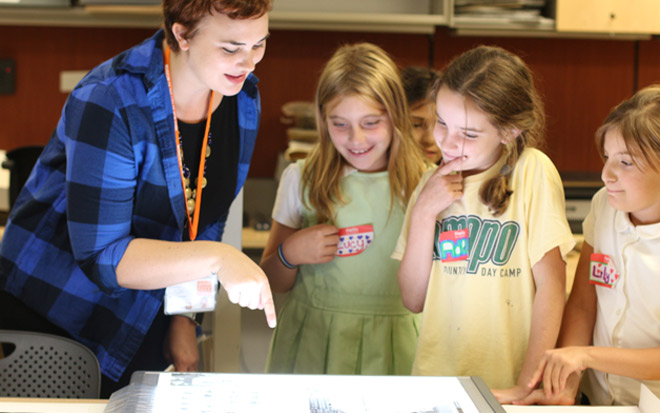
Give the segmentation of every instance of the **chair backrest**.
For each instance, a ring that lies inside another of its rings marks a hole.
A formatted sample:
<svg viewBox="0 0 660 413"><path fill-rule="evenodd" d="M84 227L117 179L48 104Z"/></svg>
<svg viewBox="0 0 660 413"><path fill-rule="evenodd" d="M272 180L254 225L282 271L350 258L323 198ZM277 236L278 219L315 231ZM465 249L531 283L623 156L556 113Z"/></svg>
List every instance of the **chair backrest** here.
<svg viewBox="0 0 660 413"><path fill-rule="evenodd" d="M0 358L0 397L81 398L99 398L100 388L100 368L94 353L82 344L64 337L41 333L6 330L0 330L0 344L9 343L15 346L14 350L6 354L4 358Z"/></svg>

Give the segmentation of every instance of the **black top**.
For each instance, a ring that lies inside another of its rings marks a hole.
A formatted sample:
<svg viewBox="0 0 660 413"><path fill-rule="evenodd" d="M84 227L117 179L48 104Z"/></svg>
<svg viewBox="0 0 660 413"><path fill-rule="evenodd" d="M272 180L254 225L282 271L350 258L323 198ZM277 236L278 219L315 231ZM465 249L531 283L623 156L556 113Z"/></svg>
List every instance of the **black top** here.
<svg viewBox="0 0 660 413"><path fill-rule="evenodd" d="M198 229L199 235L207 225L226 215L233 200L236 187L239 150L239 135L237 101L236 96L223 96L221 103L212 115L209 141L211 149L211 155L207 158L205 164L207 184L202 193L201 214ZM204 133L206 125L206 120L191 124L179 120L178 122L184 157L184 163L190 171L190 183L191 189L196 188L195 179L197 177ZM183 240L189 240L188 226L186 222Z"/></svg>

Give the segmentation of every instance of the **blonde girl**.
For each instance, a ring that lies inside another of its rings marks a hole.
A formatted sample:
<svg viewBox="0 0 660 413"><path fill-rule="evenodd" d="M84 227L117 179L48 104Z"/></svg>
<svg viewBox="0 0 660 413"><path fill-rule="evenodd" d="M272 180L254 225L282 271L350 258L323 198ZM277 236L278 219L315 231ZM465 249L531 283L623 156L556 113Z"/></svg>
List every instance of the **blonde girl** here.
<svg viewBox="0 0 660 413"><path fill-rule="evenodd" d="M464 53L451 62L433 89L437 118L434 135L444 157L438 169L426 173L412 197L394 257L402 260L398 275L404 304L414 312L424 311L413 374L424 375L481 376L500 402L507 403L525 396L531 391L527 385L544 351L555 346L565 298L565 256L575 244L565 216L562 182L554 166L548 157L536 148L542 140L544 120L543 108L528 68L520 58L500 48L481 46Z"/></svg>
<svg viewBox="0 0 660 413"><path fill-rule="evenodd" d="M402 305L396 276L399 263L389 258L399 233L405 206L425 167L423 156L413 140L406 101L397 67L383 50L372 44L362 43L340 47L326 65L320 77L315 99L319 142L306 160L292 165L283 173L273 212L273 225L261 263L275 292L291 291L281 311L278 326L273 335L267 366L269 372L352 374L410 374L417 334L417 318Z"/></svg>
<svg viewBox="0 0 660 413"><path fill-rule="evenodd" d="M601 405L619 404L638 405L641 382L660 398L660 302L657 297L660 286L660 255L660 191L657 186L660 181L660 85L651 85L614 108L596 134L596 146L604 162L601 177L605 186L593 197L590 212L583 224L584 241L574 283L563 320L558 349L547 352L529 386L533 386L542 379L545 393L537 392L525 402L573 404L580 375L587 368L581 387L591 403Z"/></svg>

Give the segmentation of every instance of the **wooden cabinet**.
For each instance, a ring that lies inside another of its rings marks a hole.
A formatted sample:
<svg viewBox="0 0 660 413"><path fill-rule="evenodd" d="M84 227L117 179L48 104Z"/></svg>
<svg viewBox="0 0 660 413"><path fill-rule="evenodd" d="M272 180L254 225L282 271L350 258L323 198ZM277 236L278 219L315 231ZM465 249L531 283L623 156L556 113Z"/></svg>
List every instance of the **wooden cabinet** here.
<svg viewBox="0 0 660 413"><path fill-rule="evenodd" d="M656 0L557 0L556 7L556 28L559 32L630 34L651 34L660 33L660 1Z"/></svg>

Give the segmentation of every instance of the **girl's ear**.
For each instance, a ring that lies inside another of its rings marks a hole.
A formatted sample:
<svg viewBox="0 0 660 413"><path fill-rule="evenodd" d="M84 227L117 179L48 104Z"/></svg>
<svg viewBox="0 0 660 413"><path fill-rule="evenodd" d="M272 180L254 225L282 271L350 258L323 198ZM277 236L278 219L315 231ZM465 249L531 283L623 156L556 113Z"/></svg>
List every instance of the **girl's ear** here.
<svg viewBox="0 0 660 413"><path fill-rule="evenodd" d="M501 143L505 145L507 145L513 143L517 137L521 134L522 130L515 128L511 128L513 129L505 129L501 134Z"/></svg>
<svg viewBox="0 0 660 413"><path fill-rule="evenodd" d="M179 23L174 23L172 26L172 32L174 35L176 40L179 45L180 50L186 51L189 47L189 40L185 38L187 31L186 27Z"/></svg>

